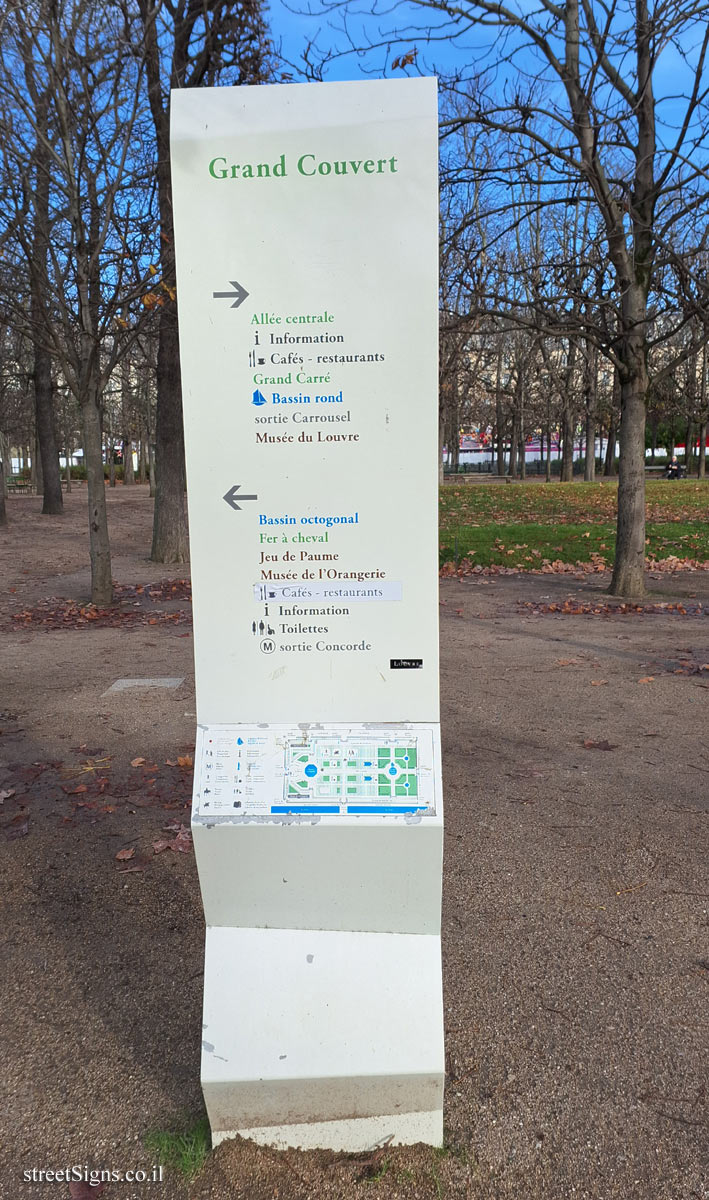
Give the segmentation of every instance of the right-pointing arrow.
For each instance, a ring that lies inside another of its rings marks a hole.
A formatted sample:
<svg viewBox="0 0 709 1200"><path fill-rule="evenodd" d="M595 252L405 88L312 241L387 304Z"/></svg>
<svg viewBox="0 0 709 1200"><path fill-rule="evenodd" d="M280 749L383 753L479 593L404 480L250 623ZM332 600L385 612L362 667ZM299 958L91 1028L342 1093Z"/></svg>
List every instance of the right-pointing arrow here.
<svg viewBox="0 0 709 1200"><path fill-rule="evenodd" d="M238 281L230 281L230 286L235 290L232 292L213 292L213 298L227 298L235 300L230 307L237 308L242 304L249 294L243 286Z"/></svg>

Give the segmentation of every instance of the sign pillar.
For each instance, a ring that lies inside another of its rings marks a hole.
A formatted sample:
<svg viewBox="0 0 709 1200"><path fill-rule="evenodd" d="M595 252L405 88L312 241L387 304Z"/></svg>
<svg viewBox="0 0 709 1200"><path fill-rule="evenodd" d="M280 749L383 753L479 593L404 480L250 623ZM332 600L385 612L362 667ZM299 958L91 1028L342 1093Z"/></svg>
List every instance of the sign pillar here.
<svg viewBox="0 0 709 1200"><path fill-rule="evenodd" d="M442 1142L443 1047L440 950L442 819L438 686L437 559L437 230L437 124L435 80L410 80L186 90L172 93L172 164L194 606L197 709L193 835L207 924L202 1083L215 1142L238 1133L272 1144L363 1149L390 1135L398 1142Z"/></svg>

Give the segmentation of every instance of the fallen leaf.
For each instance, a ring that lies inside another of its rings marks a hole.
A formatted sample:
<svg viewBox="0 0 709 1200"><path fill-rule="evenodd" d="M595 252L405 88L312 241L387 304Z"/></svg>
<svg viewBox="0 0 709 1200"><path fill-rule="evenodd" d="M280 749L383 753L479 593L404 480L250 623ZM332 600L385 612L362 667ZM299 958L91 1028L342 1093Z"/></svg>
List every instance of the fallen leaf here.
<svg viewBox="0 0 709 1200"><path fill-rule="evenodd" d="M16 794L16 789L0 789L0 803L2 803Z"/></svg>
<svg viewBox="0 0 709 1200"><path fill-rule="evenodd" d="M591 686L602 686L607 685L608 681L606 680L591 680Z"/></svg>
<svg viewBox="0 0 709 1200"><path fill-rule="evenodd" d="M146 759L143 757L137 757L132 760L130 765L133 767L138 767L142 766L146 763Z"/></svg>
<svg viewBox="0 0 709 1200"><path fill-rule="evenodd" d="M165 760L165 765L172 767L176 766L178 764L177 760Z"/></svg>
<svg viewBox="0 0 709 1200"><path fill-rule="evenodd" d="M27 818L20 824L6 829L5 834L7 840L14 840L28 835L29 831L29 819Z"/></svg>
<svg viewBox="0 0 709 1200"><path fill-rule="evenodd" d="M132 866L125 868L119 868L117 872L122 874L129 873L142 873L146 869L142 866Z"/></svg>
<svg viewBox="0 0 709 1200"><path fill-rule="evenodd" d="M584 740L583 745L585 749L594 749L606 751L610 751L616 748L618 748L616 744L612 744L605 740L596 741L592 740Z"/></svg>
<svg viewBox="0 0 709 1200"><path fill-rule="evenodd" d="M119 850L115 856L116 860L121 861L126 861L134 857L135 853L135 848L124 848Z"/></svg>
<svg viewBox="0 0 709 1200"><path fill-rule="evenodd" d="M651 676L647 676L639 679L638 683L642 684L646 684L654 681L655 677Z"/></svg>
<svg viewBox="0 0 709 1200"><path fill-rule="evenodd" d="M93 1185L83 1181L69 1182L69 1194L72 1200L93 1200L103 1192L105 1188L105 1183L100 1183Z"/></svg>
<svg viewBox="0 0 709 1200"><path fill-rule="evenodd" d="M87 792L87 785L82 784L75 787L77 788L72 789L62 786L61 790L67 795L75 795Z"/></svg>
<svg viewBox="0 0 709 1200"><path fill-rule="evenodd" d="M182 768L193 768L193 758L188 755L184 756L178 756L177 763Z"/></svg>
<svg viewBox="0 0 709 1200"><path fill-rule="evenodd" d="M153 842L154 853L157 854L169 849L175 852L188 853L192 848L192 837L189 827L180 822L173 822L163 827L163 832L168 833L174 833L175 837L171 839L162 838Z"/></svg>

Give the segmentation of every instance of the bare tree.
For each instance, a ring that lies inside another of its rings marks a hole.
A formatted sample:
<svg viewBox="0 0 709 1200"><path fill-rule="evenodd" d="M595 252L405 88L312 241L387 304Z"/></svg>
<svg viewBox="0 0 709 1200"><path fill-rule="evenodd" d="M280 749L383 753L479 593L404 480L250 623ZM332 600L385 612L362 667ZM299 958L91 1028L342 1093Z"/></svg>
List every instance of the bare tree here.
<svg viewBox="0 0 709 1200"><path fill-rule="evenodd" d="M706 150L709 127L709 27L705 0L658 0L652 8L648 0L542 0L532 7L523 0L419 0L407 7L376 6L387 33L380 43L385 70L397 45L434 47L440 40L475 47L453 83L459 110L443 124L450 133L471 122L495 139L495 170L487 169L488 209L498 222L513 212L509 194L516 186L525 162L535 174L543 165L544 196L535 202L550 207L588 206L603 237L613 282L606 301L606 333L596 327L591 334L618 371L621 404L619 493L616 556L611 587L613 594L638 595L644 590L645 495L644 480L645 420L651 326L659 309L682 308L656 281L669 261L681 267L683 294L692 296L697 312L706 306L707 284L697 267L706 245L709 196ZM348 0L323 0L323 9L348 11ZM407 70L415 70L418 59L413 51L402 57ZM557 303L557 320L566 323L566 306ZM515 152L505 153L503 138L510 138ZM394 29L392 12L401 16L402 24Z"/></svg>
<svg viewBox="0 0 709 1200"><path fill-rule="evenodd" d="M161 562L183 562L189 557L185 493L184 444L176 298L176 287L169 151L169 89L198 87L223 82L234 85L260 82L268 76L270 50L262 0L244 0L238 5L226 0L136 0L142 35L141 53L145 63L148 99L154 127L160 235L161 289L157 359L156 492L151 559Z"/></svg>
<svg viewBox="0 0 709 1200"><path fill-rule="evenodd" d="M104 484L101 432L103 393L113 368L137 334L121 314L146 290L138 268L149 229L143 205L146 160L140 149L141 63L127 50L123 14L94 0L79 0L61 7L50 0L39 0L30 9L16 2L7 12L3 30L3 92L6 104L6 127L1 148L14 191L14 219L10 220L18 260L30 263L38 236L47 259L46 278L37 277L42 292L33 308L33 339L56 360L62 377L81 407L88 491L92 600L102 606L112 601L111 565ZM27 178L26 163L41 163L48 195L42 199L37 230L24 220L25 198L33 180ZM50 227L46 233L40 226L46 217ZM41 155L30 153L39 144Z"/></svg>
<svg viewBox="0 0 709 1200"><path fill-rule="evenodd" d="M28 261L30 285L30 329L40 328L46 324L46 306L49 300L48 251L50 212L50 169L48 117L49 98L46 92L37 93L32 71L26 68L26 80L29 94L34 102L37 131L34 156L35 164L33 186L31 193L33 237ZM63 514L63 503L55 428L51 353L40 335L33 340L34 365L33 372L36 430L42 476L43 514L58 515Z"/></svg>

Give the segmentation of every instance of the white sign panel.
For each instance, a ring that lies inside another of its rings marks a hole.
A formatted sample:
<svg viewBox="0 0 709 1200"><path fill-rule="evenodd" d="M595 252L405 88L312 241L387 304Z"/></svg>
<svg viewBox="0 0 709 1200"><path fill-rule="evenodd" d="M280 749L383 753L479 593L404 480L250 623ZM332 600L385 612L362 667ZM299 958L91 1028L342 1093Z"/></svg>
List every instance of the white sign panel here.
<svg viewBox="0 0 709 1200"><path fill-rule="evenodd" d="M437 128L435 80L410 80L183 91L172 95L173 178L195 625L198 719L203 724L252 722L436 722L438 718L437 524Z"/></svg>

